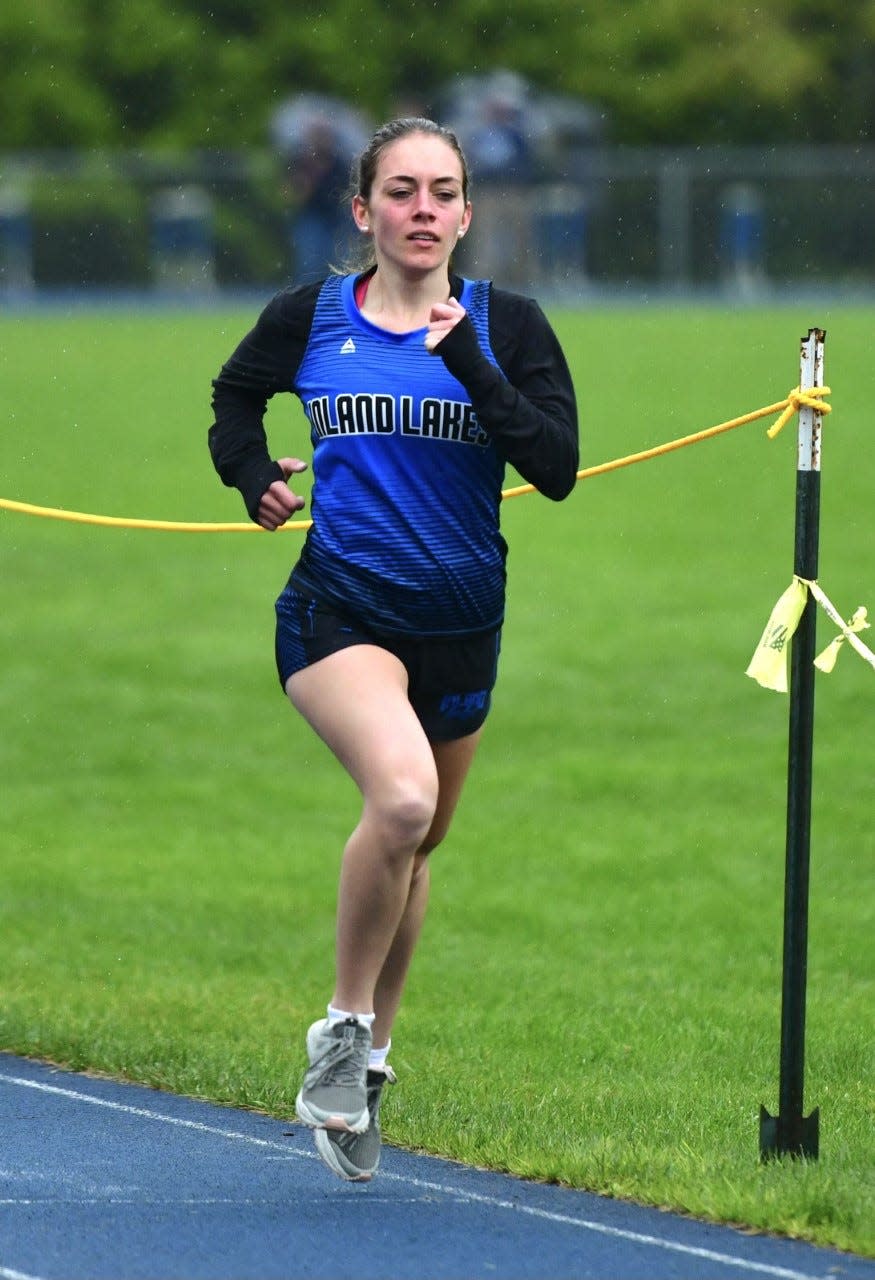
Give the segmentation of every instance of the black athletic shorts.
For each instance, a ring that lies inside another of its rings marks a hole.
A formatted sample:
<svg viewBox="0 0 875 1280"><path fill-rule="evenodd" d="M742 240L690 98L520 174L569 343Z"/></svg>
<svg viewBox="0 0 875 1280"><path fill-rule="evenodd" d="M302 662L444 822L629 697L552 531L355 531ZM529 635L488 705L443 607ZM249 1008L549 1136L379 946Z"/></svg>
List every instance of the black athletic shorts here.
<svg viewBox="0 0 875 1280"><path fill-rule="evenodd" d="M287 585L276 602L276 664L282 689L292 674L342 649L357 644L374 644L394 654L408 670L408 698L430 741L444 741L463 737L482 727L490 707L492 690L495 685L501 630L464 637L418 637L380 633Z"/></svg>

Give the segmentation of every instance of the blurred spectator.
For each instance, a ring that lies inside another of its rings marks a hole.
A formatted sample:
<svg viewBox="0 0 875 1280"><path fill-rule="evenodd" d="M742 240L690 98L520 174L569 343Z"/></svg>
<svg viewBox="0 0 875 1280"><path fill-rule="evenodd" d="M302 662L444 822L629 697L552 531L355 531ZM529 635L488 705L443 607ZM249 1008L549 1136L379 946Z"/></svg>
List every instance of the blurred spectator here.
<svg viewBox="0 0 875 1280"><path fill-rule="evenodd" d="M271 120L271 138L284 163L283 191L287 201L293 281L300 283L321 279L333 265L339 266L348 255L355 236L349 201L349 174L351 161L369 140L370 128L358 114L344 104L313 95L300 95L279 108Z"/></svg>
<svg viewBox="0 0 875 1280"><path fill-rule="evenodd" d="M538 191L535 229L543 281L559 288L579 287L588 277L590 230L594 216L598 214L603 200L601 185L594 173L594 160L605 138L605 118L601 111L587 102L564 95L542 95L540 104L549 123L548 141L544 153L546 180Z"/></svg>
<svg viewBox="0 0 875 1280"><path fill-rule="evenodd" d="M455 78L439 95L437 117L456 132L471 167L476 210L459 264L462 270L492 278L505 287L524 288L538 282L578 285L584 277L588 222L594 199L590 157L603 140L603 118L596 108L575 98L538 91L521 76L507 69Z"/></svg>
<svg viewBox="0 0 875 1280"><path fill-rule="evenodd" d="M538 172L538 121L525 80L510 71L500 71L486 77L468 77L455 82L446 99L442 121L456 132L471 168L476 195L476 212L464 247L464 268L506 287L526 287L537 274L530 259L533 248L531 230L531 200L527 188Z"/></svg>
<svg viewBox="0 0 875 1280"><path fill-rule="evenodd" d="M467 158L481 183L511 183L530 182L534 175L534 161L531 144L527 135L523 103L515 94L501 89L483 101L481 119L474 124L464 143Z"/></svg>

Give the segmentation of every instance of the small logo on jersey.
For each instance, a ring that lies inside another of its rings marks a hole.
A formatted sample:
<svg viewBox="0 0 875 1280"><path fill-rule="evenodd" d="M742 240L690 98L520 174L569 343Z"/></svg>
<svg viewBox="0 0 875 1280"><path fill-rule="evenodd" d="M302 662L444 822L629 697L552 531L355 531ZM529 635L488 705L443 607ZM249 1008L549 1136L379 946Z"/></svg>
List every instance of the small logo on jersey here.
<svg viewBox="0 0 875 1280"><path fill-rule="evenodd" d="M340 349L340 354L353 353L357 350L356 349L353 339L349 337Z"/></svg>

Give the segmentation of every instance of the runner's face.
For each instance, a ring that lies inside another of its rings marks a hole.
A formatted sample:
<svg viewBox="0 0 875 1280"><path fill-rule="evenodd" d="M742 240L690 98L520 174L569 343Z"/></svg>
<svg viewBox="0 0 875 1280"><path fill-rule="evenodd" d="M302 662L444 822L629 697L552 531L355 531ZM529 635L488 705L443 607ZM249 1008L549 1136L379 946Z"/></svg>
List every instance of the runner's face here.
<svg viewBox="0 0 875 1280"><path fill-rule="evenodd" d="M354 213L359 227L373 235L378 265L392 263L407 271L423 273L445 266L460 234L467 230L472 208L464 199L461 162L452 147L441 138L425 134L412 134L398 140L387 147L381 155L368 202L355 196Z"/></svg>

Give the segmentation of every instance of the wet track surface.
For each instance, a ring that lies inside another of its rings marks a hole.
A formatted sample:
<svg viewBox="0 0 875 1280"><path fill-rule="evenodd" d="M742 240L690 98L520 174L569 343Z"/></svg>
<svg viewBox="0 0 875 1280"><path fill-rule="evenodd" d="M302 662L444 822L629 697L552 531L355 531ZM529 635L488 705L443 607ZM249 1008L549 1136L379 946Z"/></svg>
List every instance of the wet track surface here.
<svg viewBox="0 0 875 1280"><path fill-rule="evenodd" d="M316 1277L332 1280L456 1280L594 1277L603 1280L747 1277L842 1277L875 1280L875 1263L806 1244L752 1235L562 1188L544 1186L386 1147L380 1174L369 1184L347 1184L333 1177L314 1154L310 1132L294 1124L0 1055L0 1280L221 1280Z"/></svg>

